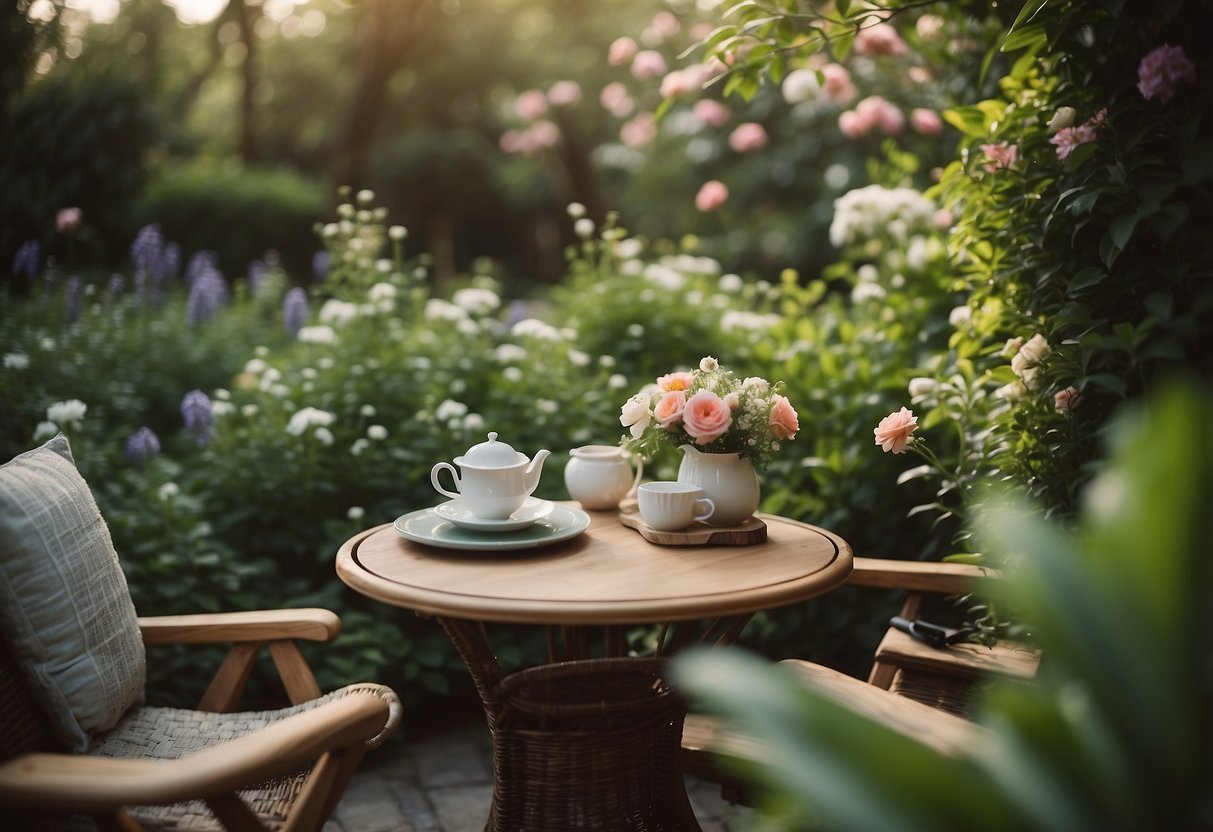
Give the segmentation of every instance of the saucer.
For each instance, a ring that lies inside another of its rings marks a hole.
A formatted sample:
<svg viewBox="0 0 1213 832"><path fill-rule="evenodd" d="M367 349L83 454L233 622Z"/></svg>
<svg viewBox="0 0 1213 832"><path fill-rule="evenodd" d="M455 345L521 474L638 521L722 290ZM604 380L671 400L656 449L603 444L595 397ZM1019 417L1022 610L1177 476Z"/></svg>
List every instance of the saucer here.
<svg viewBox="0 0 1213 832"><path fill-rule="evenodd" d="M398 517L393 525L398 534L408 540L441 548L480 551L501 551L533 548L568 540L584 532L591 522L590 516L582 510L568 506L552 504L550 514L520 529L512 531L487 533L483 530L475 531L457 526L437 514L435 509L423 509Z"/></svg>
<svg viewBox="0 0 1213 832"><path fill-rule="evenodd" d="M528 497L518 509L505 519L486 519L475 516L461 500L451 500L436 506L433 510L435 515L458 526L469 530L491 532L511 531L524 528L550 515L555 504L550 501L532 497Z"/></svg>

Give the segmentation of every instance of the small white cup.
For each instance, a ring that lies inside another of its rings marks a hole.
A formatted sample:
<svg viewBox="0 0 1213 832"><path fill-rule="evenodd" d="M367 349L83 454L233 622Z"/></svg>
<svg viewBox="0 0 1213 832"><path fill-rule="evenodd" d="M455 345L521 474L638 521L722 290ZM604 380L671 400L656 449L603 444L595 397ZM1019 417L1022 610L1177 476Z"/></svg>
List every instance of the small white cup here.
<svg viewBox="0 0 1213 832"><path fill-rule="evenodd" d="M637 492L638 506L642 518L649 527L661 531L673 531L683 529L695 522L705 520L713 514L716 506L711 499L703 497L703 488L691 484L673 481L657 481L640 485Z"/></svg>

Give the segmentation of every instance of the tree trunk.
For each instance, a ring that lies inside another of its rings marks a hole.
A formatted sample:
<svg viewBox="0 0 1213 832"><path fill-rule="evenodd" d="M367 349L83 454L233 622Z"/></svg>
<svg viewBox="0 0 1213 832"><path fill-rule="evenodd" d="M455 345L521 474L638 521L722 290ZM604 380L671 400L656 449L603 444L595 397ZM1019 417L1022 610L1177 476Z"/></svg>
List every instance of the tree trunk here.
<svg viewBox="0 0 1213 832"><path fill-rule="evenodd" d="M334 157L334 185L349 185L356 188L364 184L367 162L381 123L390 83L396 72L408 63L414 46L419 37L425 0L364 0L359 28L359 63L354 87L349 98L349 106L342 124Z"/></svg>
<svg viewBox="0 0 1213 832"><path fill-rule="evenodd" d="M241 65L242 81L240 108L240 137L239 146L241 159L246 166L255 162L257 158L255 134L256 90L258 79L256 60L256 41L255 24L260 13L259 8L250 6L243 0L231 0L236 10L236 19L240 29L241 39L246 49L244 59Z"/></svg>

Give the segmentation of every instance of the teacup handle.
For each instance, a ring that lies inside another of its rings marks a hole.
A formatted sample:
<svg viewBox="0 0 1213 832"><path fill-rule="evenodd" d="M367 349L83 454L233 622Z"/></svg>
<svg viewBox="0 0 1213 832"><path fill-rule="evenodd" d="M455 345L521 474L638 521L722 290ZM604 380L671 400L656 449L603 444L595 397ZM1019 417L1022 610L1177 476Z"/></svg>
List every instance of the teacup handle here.
<svg viewBox="0 0 1213 832"><path fill-rule="evenodd" d="M625 497L632 497L636 496L637 490L642 476L644 465L643 457L638 454L631 454L636 463L636 474L633 482Z"/></svg>
<svg viewBox="0 0 1213 832"><path fill-rule="evenodd" d="M440 493L451 498L456 499L460 498L461 482L456 470L449 462L441 462L434 465L431 472L431 481L434 488ZM453 479L456 491L452 492L443 487L439 480L439 473L443 470L449 470Z"/></svg>
<svg viewBox="0 0 1213 832"><path fill-rule="evenodd" d="M711 517L714 512L715 506L713 501L707 497L696 500L692 507L694 511L699 510L701 506L706 505L706 513L693 515L693 520L698 521L704 521Z"/></svg>

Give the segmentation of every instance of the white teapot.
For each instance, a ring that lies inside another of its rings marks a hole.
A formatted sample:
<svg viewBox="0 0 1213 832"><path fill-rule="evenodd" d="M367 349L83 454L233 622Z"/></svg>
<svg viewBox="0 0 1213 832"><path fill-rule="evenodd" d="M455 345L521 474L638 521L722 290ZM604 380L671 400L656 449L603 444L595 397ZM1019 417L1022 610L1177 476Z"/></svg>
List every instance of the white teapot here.
<svg viewBox="0 0 1213 832"><path fill-rule="evenodd" d="M489 432L487 441L473 446L465 454L454 459L460 471L447 462L436 463L431 472L431 481L436 490L446 496L458 500L476 517L488 520L505 520L518 510L538 485L543 462L550 452L546 449L538 451L532 461L505 443L497 441L497 432ZM439 483L439 473L444 469L449 470L454 481L455 491L449 491Z"/></svg>

